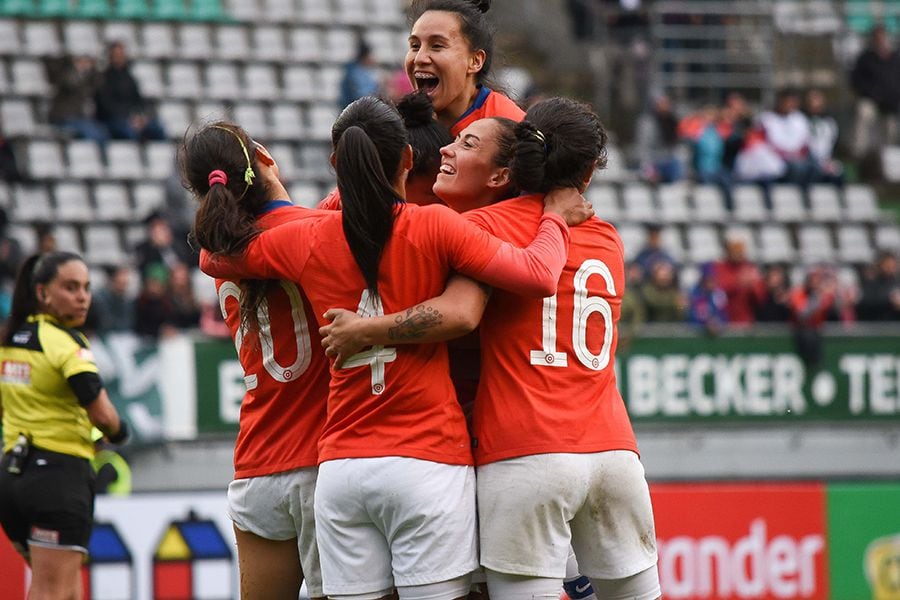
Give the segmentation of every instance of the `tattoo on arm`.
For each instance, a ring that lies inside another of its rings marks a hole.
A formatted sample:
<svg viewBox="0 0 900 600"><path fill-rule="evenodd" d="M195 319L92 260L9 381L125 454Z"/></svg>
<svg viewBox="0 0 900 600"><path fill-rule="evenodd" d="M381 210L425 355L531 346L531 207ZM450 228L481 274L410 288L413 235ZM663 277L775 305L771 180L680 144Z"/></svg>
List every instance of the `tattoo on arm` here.
<svg viewBox="0 0 900 600"><path fill-rule="evenodd" d="M404 341L420 339L424 336L427 330L440 325L443 318L440 312L423 304L418 305L418 306L408 309L404 315L400 315L394 321L398 324L387 331L390 339L396 341Z"/></svg>

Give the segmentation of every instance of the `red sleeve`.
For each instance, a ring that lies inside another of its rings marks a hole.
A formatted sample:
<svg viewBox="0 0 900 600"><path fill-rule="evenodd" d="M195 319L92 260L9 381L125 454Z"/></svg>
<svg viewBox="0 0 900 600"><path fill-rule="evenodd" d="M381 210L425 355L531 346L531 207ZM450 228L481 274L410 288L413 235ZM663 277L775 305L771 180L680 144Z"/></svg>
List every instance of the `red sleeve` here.
<svg viewBox="0 0 900 600"><path fill-rule="evenodd" d="M341 197L338 188L334 188L317 206L318 209L323 210L341 210Z"/></svg>
<svg viewBox="0 0 900 600"><path fill-rule="evenodd" d="M310 226L311 222L307 220L290 222L262 232L248 246L241 256L229 256L201 251L200 268L206 274L218 279L286 279L298 282L311 252L313 231Z"/></svg>
<svg viewBox="0 0 900 600"><path fill-rule="evenodd" d="M447 219L447 224L440 237L449 244L450 263L453 268L460 272L489 284L523 296L544 297L555 294L558 282L567 259L569 232L565 221L557 215L545 213L542 217L536 236L526 248L519 248L489 234L460 216L449 212L457 218Z"/></svg>

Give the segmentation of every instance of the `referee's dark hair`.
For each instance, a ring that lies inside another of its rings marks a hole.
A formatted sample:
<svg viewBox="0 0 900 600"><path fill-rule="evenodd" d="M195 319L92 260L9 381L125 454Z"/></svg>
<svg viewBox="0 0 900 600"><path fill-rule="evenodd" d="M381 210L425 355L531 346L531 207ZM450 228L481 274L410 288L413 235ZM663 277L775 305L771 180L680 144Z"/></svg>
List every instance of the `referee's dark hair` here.
<svg viewBox="0 0 900 600"><path fill-rule="evenodd" d="M12 341L12 337L25 322L28 316L39 312L40 306L36 294L36 285L41 284L47 284L55 278L61 265L74 260L84 262L80 255L70 252L56 251L48 253L31 255L23 262L18 272L12 297L10 312L3 335L3 344L8 346Z"/></svg>
<svg viewBox="0 0 900 600"><path fill-rule="evenodd" d="M516 126L516 149L511 165L512 177L522 191L532 193L546 193L553 189L568 187L580 188L589 170L605 168L607 160L607 133L598 117L589 106L571 99L557 97L547 99L532 106L526 113L525 120Z"/></svg>
<svg viewBox="0 0 900 600"><path fill-rule="evenodd" d="M337 186L341 195L343 231L349 247L370 291L377 294L378 269L384 248L390 238L394 223L396 204L405 202L394 189L404 150L408 144L408 135L400 115L396 108L382 100L368 95L353 102L345 108L333 125L332 138Z"/></svg>
<svg viewBox="0 0 900 600"><path fill-rule="evenodd" d="M489 10L491 4L490 0L413 0L408 13L408 24L411 29L417 20L427 11L438 11L454 13L459 19L461 32L468 42L472 51L483 50L485 54L484 64L476 77L477 83L484 84L489 76L493 60L494 50L494 36L495 30L484 14Z"/></svg>

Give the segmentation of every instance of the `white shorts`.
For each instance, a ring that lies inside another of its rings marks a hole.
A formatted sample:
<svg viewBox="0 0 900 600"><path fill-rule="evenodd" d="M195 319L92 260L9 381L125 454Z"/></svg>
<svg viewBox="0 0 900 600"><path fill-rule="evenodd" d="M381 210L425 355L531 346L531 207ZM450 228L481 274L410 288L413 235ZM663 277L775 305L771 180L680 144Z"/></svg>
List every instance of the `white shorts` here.
<svg viewBox="0 0 900 600"><path fill-rule="evenodd" d="M235 480L230 483L228 489L228 513L237 528L266 539L279 541L296 538L303 575L311 597L323 596L321 571L316 536L314 505L317 475L317 467L308 467L270 475Z"/></svg>
<svg viewBox="0 0 900 600"><path fill-rule="evenodd" d="M589 454L554 453L528 456L495 462L477 468L477 492L480 524L481 562L484 567L500 573L535 577L560 578L565 576L570 543L575 552L582 575L598 579L622 579L643 571L656 564L657 556L652 507L643 468L636 454L629 451L609 451Z"/></svg>
<svg viewBox="0 0 900 600"><path fill-rule="evenodd" d="M332 460L320 464L315 501L318 540L321 558L325 593L330 596L368 594L397 587L401 598L405 597L403 587L438 583L466 576L478 567L476 531L475 478L473 467L450 465L404 457L381 457Z"/></svg>

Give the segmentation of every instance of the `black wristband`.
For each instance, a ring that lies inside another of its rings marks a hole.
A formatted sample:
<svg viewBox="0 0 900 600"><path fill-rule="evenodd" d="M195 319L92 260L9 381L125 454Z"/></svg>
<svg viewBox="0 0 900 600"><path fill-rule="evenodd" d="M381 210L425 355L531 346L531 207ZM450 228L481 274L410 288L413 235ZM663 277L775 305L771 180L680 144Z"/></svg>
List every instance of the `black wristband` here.
<svg viewBox="0 0 900 600"><path fill-rule="evenodd" d="M121 444L127 440L129 436L129 430L126 421L120 419L120 426L118 432L114 435L108 435L107 437L110 443L117 444Z"/></svg>

